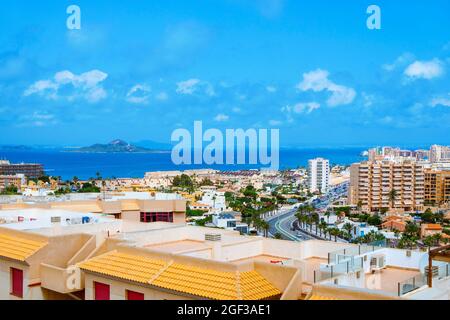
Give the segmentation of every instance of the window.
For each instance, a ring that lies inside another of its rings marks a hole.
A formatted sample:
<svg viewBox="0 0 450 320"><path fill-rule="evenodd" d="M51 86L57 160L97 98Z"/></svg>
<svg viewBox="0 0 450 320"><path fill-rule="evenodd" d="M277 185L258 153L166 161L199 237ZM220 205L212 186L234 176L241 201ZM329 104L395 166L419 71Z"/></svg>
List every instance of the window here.
<svg viewBox="0 0 450 320"><path fill-rule="evenodd" d="M11 267L10 271L11 277L11 295L13 295L17 297L23 298L23 270L16 269Z"/></svg>
<svg viewBox="0 0 450 320"><path fill-rule="evenodd" d="M130 290L126 290L126 299L129 300L144 300L144 294L142 293L135 292Z"/></svg>
<svg viewBox="0 0 450 320"><path fill-rule="evenodd" d="M94 299L97 300L110 300L110 287L109 285L97 282L94 282Z"/></svg>
<svg viewBox="0 0 450 320"><path fill-rule="evenodd" d="M173 212L141 212L140 217L140 221L143 222L147 223L154 222L173 222Z"/></svg>

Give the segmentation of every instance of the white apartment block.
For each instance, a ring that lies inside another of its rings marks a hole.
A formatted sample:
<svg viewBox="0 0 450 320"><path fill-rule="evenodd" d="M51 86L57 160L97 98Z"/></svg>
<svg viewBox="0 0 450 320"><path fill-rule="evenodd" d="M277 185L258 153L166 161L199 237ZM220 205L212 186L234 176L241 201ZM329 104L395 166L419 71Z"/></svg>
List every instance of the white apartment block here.
<svg viewBox="0 0 450 320"><path fill-rule="evenodd" d="M211 189L205 191L200 202L210 207L213 212L222 212L226 209L225 192L218 191Z"/></svg>
<svg viewBox="0 0 450 320"><path fill-rule="evenodd" d="M363 210L368 212L377 211L386 208L395 211L408 211L422 210L424 201L424 168L422 164L416 161L410 160L400 160L385 160L381 161L356 163L351 166L350 181L348 200L350 205L354 205L361 204ZM392 196L392 190L395 190L395 197Z"/></svg>
<svg viewBox="0 0 450 320"><path fill-rule="evenodd" d="M319 191L319 192L323 193L327 192L329 187L330 181L330 167L329 160L321 158L315 158L317 159L312 159L308 161L308 186L311 192L315 192Z"/></svg>

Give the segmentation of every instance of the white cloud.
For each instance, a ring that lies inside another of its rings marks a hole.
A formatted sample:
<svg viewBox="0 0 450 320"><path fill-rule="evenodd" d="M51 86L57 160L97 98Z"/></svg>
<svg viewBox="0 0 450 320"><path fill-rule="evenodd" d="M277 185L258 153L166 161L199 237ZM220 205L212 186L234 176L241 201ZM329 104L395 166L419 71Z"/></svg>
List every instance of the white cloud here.
<svg viewBox="0 0 450 320"><path fill-rule="evenodd" d="M307 103L299 103L295 105L294 104L293 111L296 113L306 113L308 114L320 108L320 104L319 104L315 102L311 102Z"/></svg>
<svg viewBox="0 0 450 320"><path fill-rule="evenodd" d="M176 92L180 94L185 94L189 95L193 94L196 90L197 85L201 82L200 81L199 79L188 79L190 80L182 81L177 83L177 87Z"/></svg>
<svg viewBox="0 0 450 320"><path fill-rule="evenodd" d="M74 90L73 94L65 96L69 101L79 97L83 98L89 102L94 103L106 98L107 94L101 85L102 82L107 79L109 75L99 70L93 70L77 75L67 70L66 70L55 73L53 80L39 80L26 89L24 93L25 96L29 96L34 94L38 94L49 99L57 99L59 90L63 87L71 85Z"/></svg>
<svg viewBox="0 0 450 320"><path fill-rule="evenodd" d="M277 92L277 88L273 86L267 86L266 88L267 92L272 93L273 93Z"/></svg>
<svg viewBox="0 0 450 320"><path fill-rule="evenodd" d="M411 79L420 79L420 78L429 80L440 76L444 73L444 69L443 64L439 59L434 59L430 61L416 61L411 64L405 69L404 74Z"/></svg>
<svg viewBox="0 0 450 320"><path fill-rule="evenodd" d="M392 123L394 119L390 116L386 116L380 119L381 124L382 123L387 124Z"/></svg>
<svg viewBox="0 0 450 320"><path fill-rule="evenodd" d="M191 95L197 92L202 89L205 94L209 96L215 96L216 94L213 86L208 82L199 80L200 79L193 78L188 80L179 82L177 83L177 87L176 91L178 94Z"/></svg>
<svg viewBox="0 0 450 320"><path fill-rule="evenodd" d="M271 126L278 126L282 124L282 121L276 120L270 120L269 123Z"/></svg>
<svg viewBox="0 0 450 320"><path fill-rule="evenodd" d="M367 92L362 92L363 102L364 107L368 107L372 106L375 100L375 96L370 94L365 93Z"/></svg>
<svg viewBox="0 0 450 320"><path fill-rule="evenodd" d="M160 101L164 101L168 100L169 97L167 93L165 92L160 92L156 97L156 99Z"/></svg>
<svg viewBox="0 0 450 320"><path fill-rule="evenodd" d="M84 95L84 97L88 102L93 103L99 102L107 97L107 94L105 90L101 87L95 87L91 89Z"/></svg>
<svg viewBox="0 0 450 320"><path fill-rule="evenodd" d="M47 93L48 97L50 98L54 98L56 97L56 93L59 87L58 84L51 82L53 81L47 80L39 80L26 89L24 93L25 96L29 96L35 94L42 94Z"/></svg>
<svg viewBox="0 0 450 320"><path fill-rule="evenodd" d="M448 97L437 97L433 98L430 102L430 106L435 107L439 105L443 106L450 107L450 94L449 92Z"/></svg>
<svg viewBox="0 0 450 320"><path fill-rule="evenodd" d="M229 120L229 116L224 114L219 114L213 119L218 122L223 122Z"/></svg>
<svg viewBox="0 0 450 320"><path fill-rule="evenodd" d="M147 104L150 97L151 89L151 87L145 84L138 84L134 86L128 91L126 100L131 103L138 104Z"/></svg>
<svg viewBox="0 0 450 320"><path fill-rule="evenodd" d="M281 111L289 115L289 114L293 113L300 114L304 113L309 114L315 110L319 109L320 108L320 104L315 102L308 102L306 103L298 103L293 106L288 105L282 108Z"/></svg>
<svg viewBox="0 0 450 320"><path fill-rule="evenodd" d="M242 110L238 107L233 107L232 110L234 113L240 113Z"/></svg>
<svg viewBox="0 0 450 320"><path fill-rule="evenodd" d="M413 54L409 53L404 53L396 59L393 63L389 64L385 64L381 67L385 70L390 72L393 71L399 67L405 66L406 64L411 63L414 59L415 58Z"/></svg>
<svg viewBox="0 0 450 320"><path fill-rule="evenodd" d="M216 94L214 88L211 84L207 83L204 85L206 86L205 93L209 96L215 96Z"/></svg>
<svg viewBox="0 0 450 320"><path fill-rule="evenodd" d="M301 91L307 91L311 90L315 92L320 92L325 90L332 93L330 97L327 101L327 105L332 107L342 105L346 105L352 103L356 96L356 91L352 88L337 84L328 79L329 72L325 70L317 69L317 70L306 73L303 74L303 81L297 85L297 89Z"/></svg>
<svg viewBox="0 0 450 320"><path fill-rule="evenodd" d="M19 127L41 127L58 124L58 122L54 115L52 114L47 113L47 112L36 111L31 114L25 115L19 121L17 125Z"/></svg>

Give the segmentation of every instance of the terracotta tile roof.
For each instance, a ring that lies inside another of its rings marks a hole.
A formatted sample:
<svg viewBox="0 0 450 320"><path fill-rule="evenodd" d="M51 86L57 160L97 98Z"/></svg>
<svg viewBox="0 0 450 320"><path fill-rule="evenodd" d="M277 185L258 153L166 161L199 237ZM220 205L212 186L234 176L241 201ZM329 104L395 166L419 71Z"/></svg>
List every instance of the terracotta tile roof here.
<svg viewBox="0 0 450 320"><path fill-rule="evenodd" d="M262 275L255 271L243 272L225 272L176 263L167 263L161 260L157 260L135 255L130 255L114 251L98 257L97 257L80 264L82 270L133 281L196 296L207 299L222 300L256 300L268 298L281 294L281 292L268 281Z"/></svg>
<svg viewBox="0 0 450 320"><path fill-rule="evenodd" d="M49 243L46 241L41 241L31 240L16 236L0 234L0 256L12 259L19 261L25 261L29 257Z"/></svg>
<svg viewBox="0 0 450 320"><path fill-rule="evenodd" d="M425 224L424 227L425 229L430 230L441 230L444 228L441 225L437 224Z"/></svg>
<svg viewBox="0 0 450 320"><path fill-rule="evenodd" d="M83 270L94 272L99 274L112 276L121 279L129 280L145 284L164 267L166 263L161 260L152 260L144 257L120 253L116 251L113 251L94 258L80 264L79 267Z"/></svg>

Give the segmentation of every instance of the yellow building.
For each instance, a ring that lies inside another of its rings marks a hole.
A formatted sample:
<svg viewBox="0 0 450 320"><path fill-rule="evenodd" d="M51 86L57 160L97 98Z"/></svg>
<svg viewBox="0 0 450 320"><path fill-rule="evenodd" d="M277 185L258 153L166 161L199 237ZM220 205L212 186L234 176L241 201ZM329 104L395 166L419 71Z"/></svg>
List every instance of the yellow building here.
<svg viewBox="0 0 450 320"><path fill-rule="evenodd" d="M425 204L433 206L441 206L450 203L450 170L436 170L430 169L425 171Z"/></svg>
<svg viewBox="0 0 450 320"><path fill-rule="evenodd" d="M350 182L348 200L350 205L355 205L362 204L362 209L367 212L378 211L384 208L398 212L422 210L424 202L424 170L423 166L415 161L409 160L399 160L397 161L388 160L357 163L352 165L350 171ZM392 191L395 190L395 197L392 199Z"/></svg>

